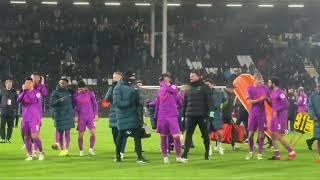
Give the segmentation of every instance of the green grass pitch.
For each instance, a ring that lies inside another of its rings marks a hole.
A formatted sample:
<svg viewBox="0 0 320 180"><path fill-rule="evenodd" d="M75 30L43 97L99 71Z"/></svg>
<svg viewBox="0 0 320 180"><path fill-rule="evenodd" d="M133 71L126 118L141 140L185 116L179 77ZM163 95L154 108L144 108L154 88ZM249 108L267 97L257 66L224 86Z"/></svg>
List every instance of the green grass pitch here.
<svg viewBox="0 0 320 180"><path fill-rule="evenodd" d="M77 144L77 133L74 128L71 133L70 157L58 157L59 151L51 150L51 145L54 141L54 129L52 119L45 119L41 131L41 135L46 158L43 162L35 161L28 162L24 161L26 154L22 147L21 137L19 128L14 129L12 141L12 144L0 144L0 180L15 179L55 179L59 180L66 179L135 179L146 179L150 180L161 179L224 179L228 180L233 179L258 179L256 180L267 179L271 180L278 179L286 179L291 180L295 179L320 180L320 164L315 164L316 156L316 150L312 151L307 150L304 141L308 136L304 136L298 144L296 148L298 155L294 161L290 161L286 160L288 154L281 148L282 156L282 161L270 161L266 160L272 153L270 149L264 150L264 160L256 160L249 161L245 160L248 148L246 144L241 144L241 150L233 152L229 144L222 145L226 150L224 156L219 156L216 151L209 161L204 161L204 149L199 131L195 133L194 140L196 148L191 150L189 157L189 163L185 164L178 164L174 162L174 154L170 155L171 164L166 165L162 163L158 134L153 133L151 138L143 140L143 144L144 156L151 162L148 164L135 164L136 156L134 152L133 139L129 138L127 145L124 162L120 163L113 162L113 158L115 153L111 132L109 128L107 119L100 119L97 123L96 145L95 148L97 155L94 157L90 156L80 157ZM87 131L84 142L86 153L88 150L88 133ZM291 135L286 138L291 139Z"/></svg>

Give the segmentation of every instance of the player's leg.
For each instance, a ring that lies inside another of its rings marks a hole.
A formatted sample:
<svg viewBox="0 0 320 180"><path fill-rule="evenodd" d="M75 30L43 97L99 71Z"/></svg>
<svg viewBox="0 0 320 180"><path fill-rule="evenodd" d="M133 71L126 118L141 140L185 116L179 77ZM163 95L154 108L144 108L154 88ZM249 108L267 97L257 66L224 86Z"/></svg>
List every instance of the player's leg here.
<svg viewBox="0 0 320 180"><path fill-rule="evenodd" d="M249 160L253 159L254 145L254 140L253 140L255 132L256 131L258 130L258 121L259 119L251 114L249 114L248 127L248 139L249 153L247 157L245 158L248 160Z"/></svg>
<svg viewBox="0 0 320 180"><path fill-rule="evenodd" d="M23 122L25 123L22 123L21 128L21 132L23 139L24 137L25 148L27 152L28 156L26 159L28 161L33 160L33 158L31 138L30 130L28 126L27 122Z"/></svg>
<svg viewBox="0 0 320 180"><path fill-rule="evenodd" d="M90 131L90 141L89 154L94 156L95 155L94 148L96 138L95 133L96 133L96 129L95 128L91 128Z"/></svg>
<svg viewBox="0 0 320 180"><path fill-rule="evenodd" d="M186 123L186 133L185 144L185 148L183 153L182 158L187 159L190 147L193 134L195 130L197 123L196 125L196 120L194 118L190 117L187 119L185 119Z"/></svg>
<svg viewBox="0 0 320 180"><path fill-rule="evenodd" d="M160 143L162 155L163 155L164 163L169 163L168 154L168 136L163 134L160 134Z"/></svg>
<svg viewBox="0 0 320 180"><path fill-rule="evenodd" d="M255 132L254 131L250 131L249 129L248 139L249 153L247 157L245 158L248 160L252 159L253 157L254 146L254 142L253 140Z"/></svg>
<svg viewBox="0 0 320 180"><path fill-rule="evenodd" d="M61 149L60 144L60 133L56 128L55 135L55 142L52 146L51 145L52 149L57 150Z"/></svg>
<svg viewBox="0 0 320 180"><path fill-rule="evenodd" d="M7 123L7 119L5 115L6 114L1 114L0 129L0 136L1 138L0 143L5 143L6 134L5 132L5 128Z"/></svg>
<svg viewBox="0 0 320 180"><path fill-rule="evenodd" d="M174 140L171 134L170 136L169 134L168 139L168 152L170 155L171 151L173 151L174 145Z"/></svg>
<svg viewBox="0 0 320 180"><path fill-rule="evenodd" d="M259 129L258 134L258 140L259 138L258 147L258 158L257 156L258 160L262 159L262 152L264 143L264 139L265 135L264 136L264 131L260 131Z"/></svg>
<svg viewBox="0 0 320 180"><path fill-rule="evenodd" d="M215 131L217 135L216 145L216 149L219 153L221 155L225 154L224 153L224 149L222 147L222 134L223 126L223 122L221 118L215 118L213 121L209 122L209 129L213 129L214 133Z"/></svg>
<svg viewBox="0 0 320 180"><path fill-rule="evenodd" d="M85 154L84 155L83 144L83 139L84 133L86 129L86 121L84 119L80 118L78 120L77 131L78 129L78 145L80 153L80 156L84 156Z"/></svg>
<svg viewBox="0 0 320 180"><path fill-rule="evenodd" d="M218 137L217 138L217 149L220 155L223 155L224 154L224 150L222 146L222 129L218 129L220 130L217 130Z"/></svg>
<svg viewBox="0 0 320 180"><path fill-rule="evenodd" d="M174 141L174 145L176 153L176 162L181 163L186 163L186 160L181 158L181 148L182 150L180 135L178 132L178 134L174 134L173 137Z"/></svg>
<svg viewBox="0 0 320 180"><path fill-rule="evenodd" d="M117 127L113 127L111 128L112 132L113 139L115 146L116 144L117 137L118 135L118 131Z"/></svg>
<svg viewBox="0 0 320 180"><path fill-rule="evenodd" d="M71 129L65 131L65 149L68 155L69 146L70 144L70 130Z"/></svg>
<svg viewBox="0 0 320 180"><path fill-rule="evenodd" d="M14 125L16 129L18 127L19 119L19 115L15 115L15 125Z"/></svg>
<svg viewBox="0 0 320 180"><path fill-rule="evenodd" d="M121 151L121 146L122 142L121 144L123 138L126 134L126 130L118 130L118 133L116 143L116 162L121 162L121 153L120 155Z"/></svg>
<svg viewBox="0 0 320 180"><path fill-rule="evenodd" d="M78 129L79 130L78 135L78 145L80 153L80 156L84 156L83 146L83 142L84 130L82 131L81 129L81 131Z"/></svg>
<svg viewBox="0 0 320 180"><path fill-rule="evenodd" d="M61 130L62 131L59 131L60 136L59 139L59 143L61 151L60 150L59 156L66 156L66 149L64 140L65 136L64 138L65 134L65 131Z"/></svg>
<svg viewBox="0 0 320 180"><path fill-rule="evenodd" d="M39 151L39 160L44 160L44 154L42 146L42 142L39 135L39 127L40 126L36 125L36 129L34 130L35 129L31 129L31 136L34 143L35 147L37 147Z"/></svg>
<svg viewBox="0 0 320 180"><path fill-rule="evenodd" d="M7 126L7 127L6 142L9 143L11 143L11 138L13 130L14 124L14 115L10 116L12 117L8 117Z"/></svg>
<svg viewBox="0 0 320 180"><path fill-rule="evenodd" d="M173 119L169 119L168 124L169 122L169 130L170 130L169 134L171 134L174 144L174 146L176 154L176 162L181 163L185 163L186 161L186 160L181 158L181 152L182 146L180 136L180 129L178 121L176 121L176 118L171 118Z"/></svg>
<svg viewBox="0 0 320 180"><path fill-rule="evenodd" d="M31 141L31 135L29 135L25 134L24 137L24 138L26 149L28 156L26 159L28 161L33 160L32 144Z"/></svg>
<svg viewBox="0 0 320 180"><path fill-rule="evenodd" d="M169 124L169 120L164 118L160 119L158 119L157 128L157 133L161 134L160 135L160 145L163 158L164 163L169 163L168 155L169 151L169 138L168 138L170 133Z"/></svg>
<svg viewBox="0 0 320 180"><path fill-rule="evenodd" d="M124 155L125 149L127 141L127 135L125 135L125 137L124 135L122 139L121 150L121 156L123 159Z"/></svg>
<svg viewBox="0 0 320 180"><path fill-rule="evenodd" d="M138 157L137 163L145 163L147 162L144 158L142 154L142 150L141 137L141 130L139 129L133 129L132 131L135 145L135 149Z"/></svg>
<svg viewBox="0 0 320 180"><path fill-rule="evenodd" d="M279 133L278 134L278 138L280 143L287 149L288 153L288 159L291 160L295 159L296 155L296 154L291 145L289 145L289 143L284 139L285 133L281 133L283 132Z"/></svg>
<svg viewBox="0 0 320 180"><path fill-rule="evenodd" d="M280 160L280 154L278 142L278 134L277 132L273 132L271 133L272 143L274 148L274 152L272 157L268 159L271 160Z"/></svg>
<svg viewBox="0 0 320 180"><path fill-rule="evenodd" d="M209 125L207 119L201 118L203 119L199 118L196 121L196 122L198 125L200 129L200 130L203 140L205 148L205 160L209 160L209 156L210 144L209 132L208 125Z"/></svg>

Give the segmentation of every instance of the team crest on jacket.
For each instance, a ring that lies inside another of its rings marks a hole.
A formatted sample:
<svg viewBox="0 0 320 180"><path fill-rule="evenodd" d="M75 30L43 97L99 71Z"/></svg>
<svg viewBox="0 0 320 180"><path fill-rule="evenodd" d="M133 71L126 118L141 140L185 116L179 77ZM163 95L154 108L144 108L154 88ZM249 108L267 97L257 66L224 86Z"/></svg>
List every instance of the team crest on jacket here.
<svg viewBox="0 0 320 180"><path fill-rule="evenodd" d="M39 100L42 96L40 95L42 94L38 92L37 94L36 92L36 96Z"/></svg>

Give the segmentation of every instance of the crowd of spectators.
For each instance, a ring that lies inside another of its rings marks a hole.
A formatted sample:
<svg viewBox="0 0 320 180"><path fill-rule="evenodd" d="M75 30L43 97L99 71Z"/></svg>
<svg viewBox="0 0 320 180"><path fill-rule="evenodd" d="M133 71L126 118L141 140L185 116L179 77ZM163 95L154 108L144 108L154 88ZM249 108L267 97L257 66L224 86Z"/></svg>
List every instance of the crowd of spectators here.
<svg viewBox="0 0 320 180"><path fill-rule="evenodd" d="M13 77L18 87L25 77L36 71L44 75L51 90L55 88L57 80L63 76L70 77L73 81L85 78L97 79L97 84L94 88L98 98L102 98L113 71L118 70L134 69L141 80L148 85L157 85L158 78L161 71L161 21L156 21L156 49L154 58L150 54L150 11L131 8L115 11L108 11L96 9L83 9L72 7L46 7L34 5L22 8L12 7L0 7L0 78ZM180 8L180 10L168 13L168 69L174 76L177 83L187 82L190 69L187 62L201 62L202 66L200 69L204 76L212 78L217 85L223 85L230 84L239 73L253 73L259 70L266 78L275 75L282 78L284 87L294 87L303 86L310 89L318 78L310 76L304 68L306 64L313 65L319 73L320 69L319 62L320 58L319 47L311 42L317 42L317 33L320 28L312 25L317 19L316 15L312 16L301 14L293 16L284 12L276 13L254 12L258 14L254 18L251 12L242 11L238 12L225 11L221 9L216 11L193 10L191 14L189 9ZM249 55L254 62L249 65L241 66L237 59L237 55ZM207 72L205 68L217 68L215 73ZM286 33L297 34L287 38ZM158 11L156 17L162 17ZM240 71L232 71L236 67ZM272 17L277 16L276 20Z"/></svg>

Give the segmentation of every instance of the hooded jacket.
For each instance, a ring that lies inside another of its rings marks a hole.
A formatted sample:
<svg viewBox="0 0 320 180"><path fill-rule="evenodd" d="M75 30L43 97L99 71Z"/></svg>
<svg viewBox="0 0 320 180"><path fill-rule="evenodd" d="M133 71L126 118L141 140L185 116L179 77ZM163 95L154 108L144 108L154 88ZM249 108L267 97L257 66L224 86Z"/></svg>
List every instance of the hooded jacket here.
<svg viewBox="0 0 320 180"><path fill-rule="evenodd" d="M61 88L58 86L52 93L50 101L50 104L53 109L54 123L54 125L57 129L61 131L68 130L75 127L74 122L74 109L73 104L72 93L73 92L68 89ZM64 100L63 101L60 99L64 98Z"/></svg>
<svg viewBox="0 0 320 180"><path fill-rule="evenodd" d="M142 127L143 123L142 121L141 123L141 118L138 116L140 115L139 108L141 105L141 96L139 95L139 91L138 87L136 87L134 83L131 83L123 81L119 81L115 87L113 91L113 102L115 106L116 111L115 115L116 113L117 126L119 130L127 130L134 129Z"/></svg>

